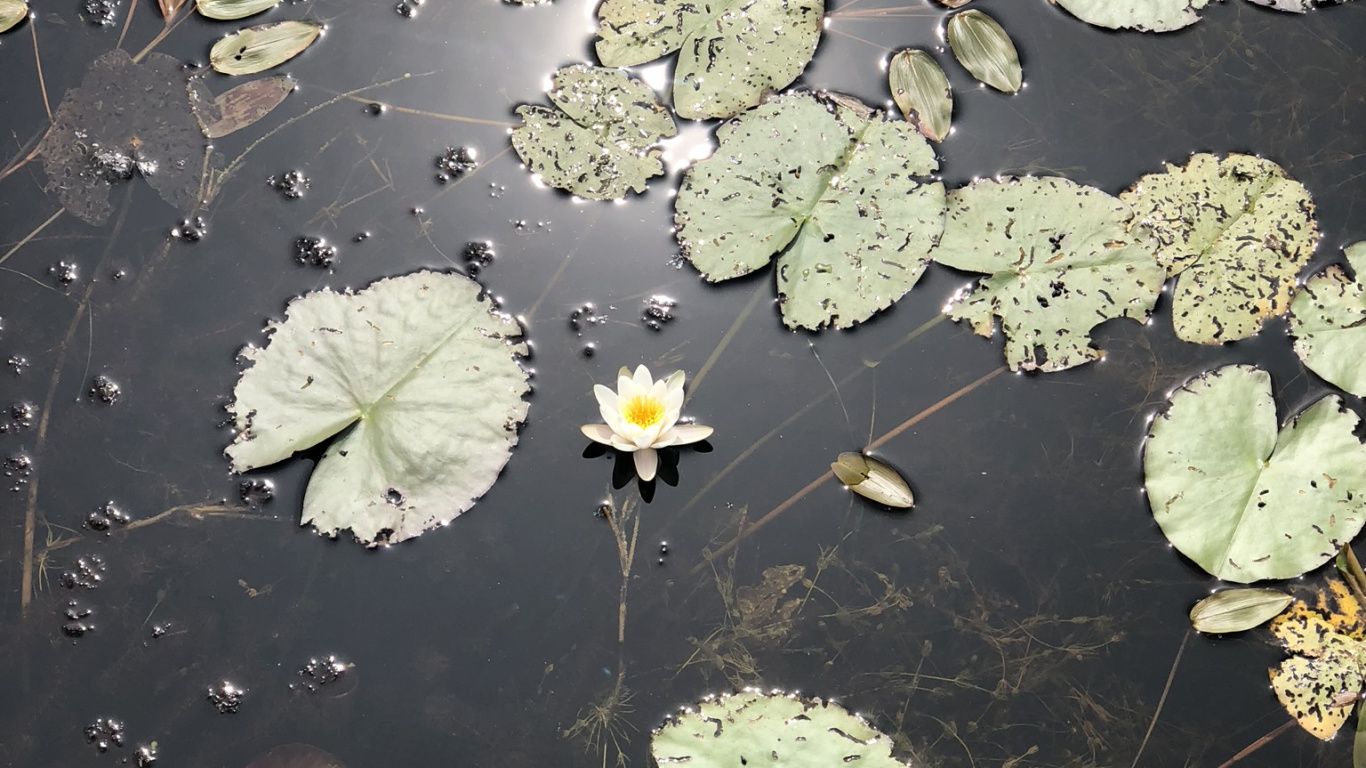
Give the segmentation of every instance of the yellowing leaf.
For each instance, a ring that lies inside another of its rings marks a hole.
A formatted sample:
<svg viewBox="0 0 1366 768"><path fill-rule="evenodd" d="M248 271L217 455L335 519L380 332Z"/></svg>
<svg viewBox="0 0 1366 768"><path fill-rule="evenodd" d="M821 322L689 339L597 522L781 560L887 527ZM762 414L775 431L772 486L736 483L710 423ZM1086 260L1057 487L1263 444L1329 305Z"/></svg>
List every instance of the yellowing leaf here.
<svg viewBox="0 0 1366 768"><path fill-rule="evenodd" d="M26 18L29 12L28 6L24 0L0 0L0 33L7 31Z"/></svg>
<svg viewBox="0 0 1366 768"><path fill-rule="evenodd" d="M1330 593L1319 592L1316 609L1312 609L1300 600L1270 624L1272 632L1288 651L1294 655L1270 672L1271 686L1285 709L1304 729L1318 738L1326 740L1335 735L1351 714L1352 706L1366 681L1366 645L1361 636L1361 606L1341 582L1329 580Z"/></svg>
<svg viewBox="0 0 1366 768"><path fill-rule="evenodd" d="M254 74L279 65L299 54L317 38L323 29L322 25L298 21L284 21L250 27L224 37L214 44L210 53L210 63L215 70L228 75Z"/></svg>
<svg viewBox="0 0 1366 768"><path fill-rule="evenodd" d="M208 18L223 20L234 20L260 13L273 7L278 4L281 0L197 0L196 9L200 14Z"/></svg>

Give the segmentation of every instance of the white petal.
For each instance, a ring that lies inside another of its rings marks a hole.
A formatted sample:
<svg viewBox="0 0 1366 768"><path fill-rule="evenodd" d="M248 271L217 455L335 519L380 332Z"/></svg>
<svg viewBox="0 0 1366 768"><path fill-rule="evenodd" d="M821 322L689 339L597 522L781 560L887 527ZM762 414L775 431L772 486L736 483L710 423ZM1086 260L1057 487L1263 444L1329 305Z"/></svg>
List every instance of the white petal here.
<svg viewBox="0 0 1366 768"><path fill-rule="evenodd" d="M651 388L654 382L650 373L644 364L638 366L634 374L633 379L640 391L644 392L648 392Z"/></svg>
<svg viewBox="0 0 1366 768"><path fill-rule="evenodd" d="M657 471L658 461L658 455L656 451L652 449L646 448L635 452L634 457L635 468L640 479L647 482L654 479Z"/></svg>
<svg viewBox="0 0 1366 768"><path fill-rule="evenodd" d="M625 429L623 420L617 410L604 407L600 407L600 414L604 422L610 429L619 434Z"/></svg>
<svg viewBox="0 0 1366 768"><path fill-rule="evenodd" d="M668 388L663 399L666 409L672 411L676 414L681 408L684 398L684 394L681 388Z"/></svg>
<svg viewBox="0 0 1366 768"><path fill-rule="evenodd" d="M638 447L618 434L614 433L611 437L610 442L613 448L626 452L634 452L638 450Z"/></svg>
<svg viewBox="0 0 1366 768"><path fill-rule="evenodd" d="M663 404L668 393L668 389L666 383L662 381L656 381L650 386L648 396L655 401Z"/></svg>
<svg viewBox="0 0 1366 768"><path fill-rule="evenodd" d="M685 374L683 370L677 370L666 379L667 388L671 391L677 390L681 392L684 386Z"/></svg>
<svg viewBox="0 0 1366 768"><path fill-rule="evenodd" d="M614 434L613 430L605 424L590 424L581 426L581 432L592 441L606 445L612 445Z"/></svg>
<svg viewBox="0 0 1366 768"><path fill-rule="evenodd" d="M623 366L618 372L617 391L620 398L626 398L628 395L628 384L633 383L629 369Z"/></svg>
<svg viewBox="0 0 1366 768"><path fill-rule="evenodd" d="M619 410L619 405L617 393L605 386L601 385L594 385L593 392L601 408L609 408L613 410Z"/></svg>
<svg viewBox="0 0 1366 768"><path fill-rule="evenodd" d="M676 445L685 445L701 441L709 437L714 432L713 428L708 426L684 424L675 426L672 431L674 438L671 444Z"/></svg>
<svg viewBox="0 0 1366 768"><path fill-rule="evenodd" d="M662 429L662 424L656 422L656 424L642 430L637 433L630 436L630 438L640 449L644 449L653 447Z"/></svg>

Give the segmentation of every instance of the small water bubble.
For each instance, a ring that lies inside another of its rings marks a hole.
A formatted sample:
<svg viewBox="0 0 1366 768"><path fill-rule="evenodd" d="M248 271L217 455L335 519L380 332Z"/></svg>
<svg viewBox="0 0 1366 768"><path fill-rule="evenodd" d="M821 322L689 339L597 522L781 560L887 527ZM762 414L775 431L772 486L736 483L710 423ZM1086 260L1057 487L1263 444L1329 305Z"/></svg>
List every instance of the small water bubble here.
<svg viewBox="0 0 1366 768"><path fill-rule="evenodd" d="M672 310L677 306L677 302L668 297L660 295L650 296L645 302L642 312L642 322L650 329L656 331L662 330L663 325L673 321L675 317Z"/></svg>
<svg viewBox="0 0 1366 768"><path fill-rule="evenodd" d="M26 454L18 453L10 456L5 459L2 466L4 476L12 481L10 488L11 492L19 492L27 483L33 471L33 459Z"/></svg>
<svg viewBox="0 0 1366 768"><path fill-rule="evenodd" d="M90 24L100 26L109 26L114 24L117 20L119 4L116 0L84 0L81 6L80 16Z"/></svg>
<svg viewBox="0 0 1366 768"><path fill-rule="evenodd" d="M389 488L384 496L386 502L391 505L396 506L400 506L404 503L405 498L401 492L394 488Z"/></svg>
<svg viewBox="0 0 1366 768"><path fill-rule="evenodd" d="M372 102L366 106L365 111L372 116L379 116L383 114L385 110L385 105L377 102Z"/></svg>
<svg viewBox="0 0 1366 768"><path fill-rule="evenodd" d="M423 208L419 207L415 207L410 210L410 215L417 217L421 217L425 212Z"/></svg>
<svg viewBox="0 0 1366 768"><path fill-rule="evenodd" d="M489 183L490 196L494 198L500 198L506 191L506 186L495 183Z"/></svg>
<svg viewBox="0 0 1366 768"><path fill-rule="evenodd" d="M293 200L301 198L310 186L310 181L300 170L289 170L278 177L272 176L267 179L267 183L286 199Z"/></svg>
<svg viewBox="0 0 1366 768"><path fill-rule="evenodd" d="M253 507L258 507L270 502L273 498L274 492L274 484L268 479L256 478L242 481L238 487L239 496L244 504Z"/></svg>
<svg viewBox="0 0 1366 768"><path fill-rule="evenodd" d="M337 252L335 248L329 245L320 237L300 236L294 242L294 258L301 265L330 269L335 263L337 256Z"/></svg>
<svg viewBox="0 0 1366 768"><path fill-rule="evenodd" d="M121 386L105 375L100 374L93 377L86 395L92 400L97 400L107 405L111 405L117 402L122 393Z"/></svg>
<svg viewBox="0 0 1366 768"><path fill-rule="evenodd" d="M149 768L157 761L157 745L154 741L152 744L140 744L134 754L134 763L137 768Z"/></svg>
<svg viewBox="0 0 1366 768"><path fill-rule="evenodd" d="M172 626L170 622L164 622L153 625L151 629L151 638L156 639L163 637L171 630Z"/></svg>
<svg viewBox="0 0 1366 768"><path fill-rule="evenodd" d="M124 738L124 723L113 718L99 718L84 727L83 732L87 742L93 744L102 753L107 751L113 746L122 747Z"/></svg>
<svg viewBox="0 0 1366 768"><path fill-rule="evenodd" d="M584 345L581 349L582 356L586 358L592 358L596 353L596 345L590 342Z"/></svg>
<svg viewBox="0 0 1366 768"><path fill-rule="evenodd" d="M525 234L531 231L531 227L528 221L519 219L520 220L510 220L510 223L515 231L520 234Z"/></svg>
<svg viewBox="0 0 1366 768"><path fill-rule="evenodd" d="M360 243L364 241L370 237L370 233L365 231L355 234L351 239L353 243Z"/></svg>
<svg viewBox="0 0 1366 768"><path fill-rule="evenodd" d="M7 364L13 371L17 375L21 374L29 367L30 362L26 357L15 355L8 358Z"/></svg>
<svg viewBox="0 0 1366 768"><path fill-rule="evenodd" d="M112 279L116 281L121 280L127 275L126 270L122 269L115 269L111 274Z"/></svg>
<svg viewBox="0 0 1366 768"><path fill-rule="evenodd" d="M466 270L470 277L475 277L484 269L492 264L496 256L492 243L484 241L475 241L467 244L463 252L463 258L466 263Z"/></svg>
<svg viewBox="0 0 1366 768"><path fill-rule="evenodd" d="M109 501L88 514L84 524L88 529L99 532L109 532L115 525L122 526L131 521L131 517L113 502Z"/></svg>
<svg viewBox="0 0 1366 768"><path fill-rule="evenodd" d="M595 326L605 322L606 318L598 314L594 304L586 303L569 313L568 323L571 330L580 334L585 326Z"/></svg>
<svg viewBox="0 0 1366 768"><path fill-rule="evenodd" d="M104 560L98 554L78 559L75 570L64 572L59 578L59 584L68 589L95 589L101 584L106 567Z"/></svg>
<svg viewBox="0 0 1366 768"><path fill-rule="evenodd" d="M64 287L69 286L77 280L79 275L77 266L74 262L60 261L48 268L47 272L58 284Z"/></svg>
<svg viewBox="0 0 1366 768"><path fill-rule="evenodd" d="M170 236L174 239L184 243L196 243L203 239L207 232L207 225L204 219L198 216L181 220L178 225L170 231Z"/></svg>
<svg viewBox="0 0 1366 768"><path fill-rule="evenodd" d="M395 5L395 12L400 16L406 19L410 19L413 18L416 12L416 5L406 1L400 2Z"/></svg>
<svg viewBox="0 0 1366 768"><path fill-rule="evenodd" d="M478 167L477 150L471 147L448 147L442 155L437 158L435 163L439 172L436 177L439 183L445 183L464 174L474 170Z"/></svg>
<svg viewBox="0 0 1366 768"><path fill-rule="evenodd" d="M36 415L36 405L26 402L18 402L11 405L8 411L9 422L0 425L0 433L7 432L11 430L20 430L32 428Z"/></svg>
<svg viewBox="0 0 1366 768"><path fill-rule="evenodd" d="M333 654L325 657L312 658L297 671L301 681L290 685L291 689L314 693L325 686L333 684L342 678L353 665L343 661Z"/></svg>
<svg viewBox="0 0 1366 768"><path fill-rule="evenodd" d="M207 689L206 699L222 714L233 714L237 712L248 691L228 681L223 681L217 685Z"/></svg>

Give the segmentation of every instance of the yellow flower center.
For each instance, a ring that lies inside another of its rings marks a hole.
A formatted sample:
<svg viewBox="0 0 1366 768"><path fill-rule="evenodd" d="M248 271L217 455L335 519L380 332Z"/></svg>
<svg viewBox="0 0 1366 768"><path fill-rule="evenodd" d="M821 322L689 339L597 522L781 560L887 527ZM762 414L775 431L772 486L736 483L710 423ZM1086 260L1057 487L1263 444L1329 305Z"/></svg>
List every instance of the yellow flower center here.
<svg viewBox="0 0 1366 768"><path fill-rule="evenodd" d="M624 421L643 429L654 425L663 419L665 412L664 404L659 400L646 395L638 395L627 401L621 409L620 414Z"/></svg>

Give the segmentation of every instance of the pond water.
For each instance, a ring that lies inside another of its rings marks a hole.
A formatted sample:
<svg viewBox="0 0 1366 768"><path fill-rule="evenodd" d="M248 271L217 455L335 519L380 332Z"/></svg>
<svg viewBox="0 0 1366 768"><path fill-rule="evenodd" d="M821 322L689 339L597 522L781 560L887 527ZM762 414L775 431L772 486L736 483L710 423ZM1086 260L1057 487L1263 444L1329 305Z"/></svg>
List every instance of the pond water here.
<svg viewBox="0 0 1366 768"><path fill-rule="evenodd" d="M1265 674L1283 655L1263 629L1227 640L1187 635L1186 610L1217 583L1168 547L1142 496L1141 445L1148 421L1174 386L1221 363L1253 362L1273 372L1282 417L1331 390L1295 359L1280 320L1247 342L1204 348L1176 341L1165 294L1151 323L1109 322L1094 335L1105 361L1048 376L1005 372L999 337L984 341L940 313L968 276L935 266L901 302L850 332L792 333L782 327L769 272L710 286L677 257L671 197L689 158L705 154L715 122L684 124L668 155L670 173L624 203L585 203L535 184L508 146L516 105L541 102L550 72L592 58L594 2L566 0L525 7L489 0L361 2L288 2L266 17L325 21L321 40L285 67L299 88L263 122L213 143L226 159L249 152L207 208L186 218L139 180L113 187L109 220L97 226L60 215L36 160L0 181L0 401L10 421L0 440L6 475L0 503L0 760L7 765L97 766L136 762L138 746L156 744L159 765L241 766L280 743L314 743L354 768L429 761L476 766L649 766L649 732L676 708L743 684L836 698L894 736L903 756L925 766L1124 766L1197 766L1216 766L1286 721ZM1193 151L1258 153L1279 163L1314 194L1323 240L1308 273L1340 259L1340 247L1364 237L1358 206L1366 202L1366 3L1289 16L1229 0L1186 31L1160 36L1098 31L1040 0L977 0L1011 33L1024 59L1027 87L1013 98L980 88L942 56L958 97L954 134L939 147L947 186L1001 173L1059 174L1113 193ZM354 287L419 268L466 269L472 247L481 284L525 325L533 374L529 416L504 475L468 514L415 540L373 551L296 525L315 451L243 478L229 474L225 407L240 369L235 356L291 298L321 287ZM135 54L164 28L155 3L119 0L110 25L91 23L78 0L34 3L34 19L0 37L5 161L24 158L95 57L118 46ZM644 495L609 456L589 456L578 425L599 420L590 388L639 363L690 374L688 413L717 432ZM946 12L926 1L837 0L804 85L889 103L882 61L900 47L939 47ZM911 479L918 503L912 512L883 512L821 477L836 456L913 421L877 452ZM1243 760L1241 766L1347 765L1351 737L1323 744L1295 728ZM204 63L212 41L243 24L190 17L154 48L183 62ZM636 546L625 579L616 535L598 509L610 496ZM478 167L437 179L449 150ZM738 529L775 512L763 526L734 543ZM118 721L123 744L97 744ZM234 84L210 73L212 91Z"/></svg>

